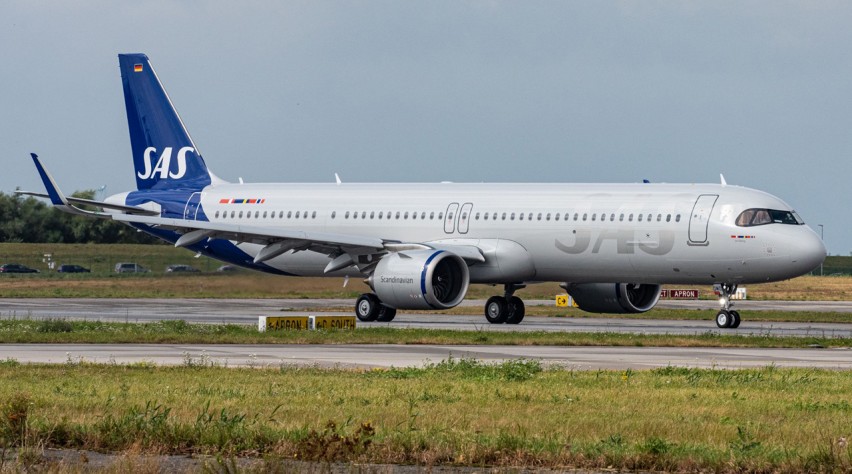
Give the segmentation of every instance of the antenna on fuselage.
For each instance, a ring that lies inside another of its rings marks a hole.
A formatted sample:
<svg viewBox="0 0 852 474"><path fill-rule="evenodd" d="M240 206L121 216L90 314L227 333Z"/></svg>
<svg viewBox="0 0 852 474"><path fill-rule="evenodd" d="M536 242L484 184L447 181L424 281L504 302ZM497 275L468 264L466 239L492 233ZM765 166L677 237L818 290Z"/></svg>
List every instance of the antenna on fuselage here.
<svg viewBox="0 0 852 474"><path fill-rule="evenodd" d="M339 173L334 173L335 178L337 186L338 184L339 186L342 182L338 174Z"/></svg>
<svg viewBox="0 0 852 474"><path fill-rule="evenodd" d="M723 174L720 173L720 176L721 184L723 187L727 186L727 183L723 175Z"/></svg>

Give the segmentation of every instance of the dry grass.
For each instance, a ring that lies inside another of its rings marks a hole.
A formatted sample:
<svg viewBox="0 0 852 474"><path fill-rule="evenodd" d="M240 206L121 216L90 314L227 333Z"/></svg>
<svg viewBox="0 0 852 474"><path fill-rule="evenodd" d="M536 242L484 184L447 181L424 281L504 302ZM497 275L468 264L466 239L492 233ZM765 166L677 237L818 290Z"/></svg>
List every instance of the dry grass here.
<svg viewBox="0 0 852 474"><path fill-rule="evenodd" d="M852 470L852 456L844 440L850 437L848 392L852 391L852 372L770 368L736 371L667 368L644 372L622 371L577 372L555 369L542 371L536 363L517 361L490 367L462 359L425 368L366 371L298 369L285 366L264 369L168 368L76 365L56 366L0 366L0 403L25 390L32 400L25 436L51 446L138 453L250 455L313 460L436 465L567 467L730 472L835 472Z"/></svg>
<svg viewBox="0 0 852 474"><path fill-rule="evenodd" d="M247 271L236 274L164 275L143 275L135 276L114 275L93 277L72 275L66 277L56 276L0 275L0 293L4 297L68 297L209 298L354 298L370 289L361 280L353 279L343 288L343 279L284 277ZM749 299L770 300L852 301L852 277L823 277L805 276L788 281L747 286ZM564 292L556 283L545 283L530 286L516 293L524 299L551 299ZM502 288L486 285L472 285L468 295L468 299L483 299L502 292ZM670 287L698 289L704 298L714 299L711 286L668 285Z"/></svg>

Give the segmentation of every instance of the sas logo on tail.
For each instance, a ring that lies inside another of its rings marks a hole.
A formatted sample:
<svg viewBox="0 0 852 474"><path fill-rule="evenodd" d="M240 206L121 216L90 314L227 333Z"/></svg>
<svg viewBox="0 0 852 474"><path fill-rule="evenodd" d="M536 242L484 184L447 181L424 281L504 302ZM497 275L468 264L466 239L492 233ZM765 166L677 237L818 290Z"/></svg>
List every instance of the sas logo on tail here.
<svg viewBox="0 0 852 474"><path fill-rule="evenodd" d="M138 172L137 175L140 179L178 179L183 178L187 170L186 159L187 153L195 152L194 148L190 147L183 147L179 149L176 155L177 161L177 170L172 173L171 168L173 147L165 147L157 158L156 164L152 166L153 159L157 153L156 147L148 147L144 152L143 158L145 167L144 172Z"/></svg>

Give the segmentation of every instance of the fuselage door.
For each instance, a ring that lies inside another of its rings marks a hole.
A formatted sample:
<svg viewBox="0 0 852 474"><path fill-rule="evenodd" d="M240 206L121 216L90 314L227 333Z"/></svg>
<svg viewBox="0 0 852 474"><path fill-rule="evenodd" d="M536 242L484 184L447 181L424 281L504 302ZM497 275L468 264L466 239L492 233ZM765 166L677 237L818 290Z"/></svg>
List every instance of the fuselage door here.
<svg viewBox="0 0 852 474"><path fill-rule="evenodd" d="M450 203L447 208L444 220L444 229L445 233L450 234L454 232L455 230L456 221L459 207L459 203Z"/></svg>
<svg viewBox="0 0 852 474"><path fill-rule="evenodd" d="M694 245L708 245L708 226L711 213L717 199L719 195L700 195L697 199L692 211L689 224L689 244Z"/></svg>
<svg viewBox="0 0 852 474"><path fill-rule="evenodd" d="M461 208L459 212L458 221L458 231L460 234L464 234L468 233L469 227L469 222L471 217L471 213L473 204L471 203L464 203Z"/></svg>
<svg viewBox="0 0 852 474"><path fill-rule="evenodd" d="M196 192L191 195L186 204L184 214L184 219L191 220L196 220L197 211L201 201L202 193Z"/></svg>

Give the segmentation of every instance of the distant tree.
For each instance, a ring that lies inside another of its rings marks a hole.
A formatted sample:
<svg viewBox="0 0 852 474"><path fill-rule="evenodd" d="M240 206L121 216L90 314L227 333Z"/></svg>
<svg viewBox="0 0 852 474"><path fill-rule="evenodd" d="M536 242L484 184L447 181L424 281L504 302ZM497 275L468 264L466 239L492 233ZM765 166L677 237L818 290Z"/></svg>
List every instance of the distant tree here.
<svg viewBox="0 0 852 474"><path fill-rule="evenodd" d="M31 197L23 198L19 195L0 193L0 242L54 243L156 243L160 241L127 225L112 220L87 218L62 212L48 205L42 200ZM95 193L92 189L73 193L73 196L92 200Z"/></svg>

